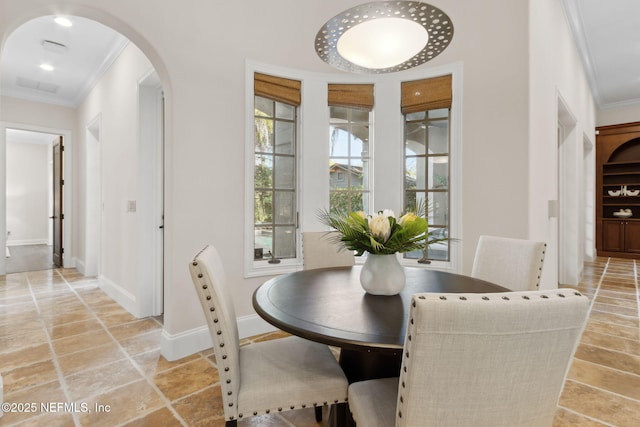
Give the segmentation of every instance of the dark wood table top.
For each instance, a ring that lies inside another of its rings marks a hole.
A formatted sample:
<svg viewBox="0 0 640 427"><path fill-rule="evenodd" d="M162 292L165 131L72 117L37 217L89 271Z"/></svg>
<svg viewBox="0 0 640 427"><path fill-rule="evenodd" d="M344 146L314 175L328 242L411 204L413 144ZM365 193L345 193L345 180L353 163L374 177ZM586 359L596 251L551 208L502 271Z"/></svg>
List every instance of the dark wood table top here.
<svg viewBox="0 0 640 427"><path fill-rule="evenodd" d="M462 275L420 268L405 267L406 286L398 296L376 296L365 293L359 282L361 266L353 266L300 271L282 275L267 281L256 290L253 296L253 306L257 313L269 323L289 333L315 341L351 350L382 351L402 349L403 345L410 302L412 294L423 292L444 293L481 293L508 292L510 290L489 282Z"/></svg>

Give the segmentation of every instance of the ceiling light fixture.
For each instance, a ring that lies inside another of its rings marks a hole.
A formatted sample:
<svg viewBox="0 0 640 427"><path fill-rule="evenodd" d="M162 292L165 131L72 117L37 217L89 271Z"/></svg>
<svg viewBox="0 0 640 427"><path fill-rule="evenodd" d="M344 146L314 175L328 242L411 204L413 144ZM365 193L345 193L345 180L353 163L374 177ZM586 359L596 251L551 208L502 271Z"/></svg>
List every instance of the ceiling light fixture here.
<svg viewBox="0 0 640 427"><path fill-rule="evenodd" d="M70 27L73 25L71 21L68 18L64 17L57 17L53 20L59 25L65 27Z"/></svg>
<svg viewBox="0 0 640 427"><path fill-rule="evenodd" d="M55 68L51 65L46 63L42 63L40 66L40 68L46 71L53 71L54 69Z"/></svg>
<svg viewBox="0 0 640 427"><path fill-rule="evenodd" d="M315 51L322 60L341 70L359 73L385 73L405 70L422 64L432 59L443 51L449 44L453 36L453 25L450 18L440 9L429 4L415 1L394 1L392 2L373 2L354 7L337 15L327 22L317 33L315 43Z"/></svg>

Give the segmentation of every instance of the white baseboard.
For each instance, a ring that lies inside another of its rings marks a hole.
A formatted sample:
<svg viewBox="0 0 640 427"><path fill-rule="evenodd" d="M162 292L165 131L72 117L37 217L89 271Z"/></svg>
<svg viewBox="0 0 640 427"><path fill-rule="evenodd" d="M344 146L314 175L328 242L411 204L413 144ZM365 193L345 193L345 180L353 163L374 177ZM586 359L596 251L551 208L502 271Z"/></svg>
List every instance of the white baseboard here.
<svg viewBox="0 0 640 427"><path fill-rule="evenodd" d="M160 346L162 356L169 361L174 361L204 350L212 347L211 337L207 325L193 329L175 335L169 334L166 330L162 330Z"/></svg>
<svg viewBox="0 0 640 427"><path fill-rule="evenodd" d="M238 324L239 338L246 338L257 335L275 331L278 329L267 322L260 317L256 314L240 317L237 320Z"/></svg>
<svg viewBox="0 0 640 427"><path fill-rule="evenodd" d="M206 325L180 333L172 335L163 330L161 337L161 353L163 357L170 361L174 361L198 352L212 347L212 342L208 327ZM240 339L277 330L276 328L269 324L257 315L255 314L238 318L238 329Z"/></svg>
<svg viewBox="0 0 640 427"><path fill-rule="evenodd" d="M100 288L125 309L137 318L141 318L135 296L114 282L102 275L101 274L98 278Z"/></svg>
<svg viewBox="0 0 640 427"><path fill-rule="evenodd" d="M7 240L6 245L7 246L14 246L35 245L39 245L43 244L45 245L49 245L50 243L48 239L28 239L24 240Z"/></svg>
<svg viewBox="0 0 640 427"><path fill-rule="evenodd" d="M76 257L74 257L73 260L75 268L79 271L78 272L84 275L86 275L85 272L85 265L84 261L81 260ZM65 267L67 267L66 264Z"/></svg>

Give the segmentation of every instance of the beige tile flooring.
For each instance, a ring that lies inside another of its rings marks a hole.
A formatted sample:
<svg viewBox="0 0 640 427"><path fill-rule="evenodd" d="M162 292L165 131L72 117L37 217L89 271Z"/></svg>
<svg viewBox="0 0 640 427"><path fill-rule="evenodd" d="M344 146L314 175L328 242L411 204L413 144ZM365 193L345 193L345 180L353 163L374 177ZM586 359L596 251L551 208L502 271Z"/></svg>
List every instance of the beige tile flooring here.
<svg viewBox="0 0 640 427"><path fill-rule="evenodd" d="M205 351L174 362L166 361L159 353L161 318L135 319L99 289L96 280L82 276L74 270L59 269L0 276L0 372L4 380L4 401L11 403L36 403L35 412L7 412L0 420L2 426L165 426L224 426L216 365L211 351ZM640 344L637 267L634 260L599 259L585 266L584 278L578 288L592 299L593 305L589 321L566 382L554 426L637 426L640 419ZM242 427L265 426L316 426L312 409L245 419L238 424ZM245 346L257 340L279 338L279 333L243 340ZM64 407L64 402L75 404Z"/></svg>

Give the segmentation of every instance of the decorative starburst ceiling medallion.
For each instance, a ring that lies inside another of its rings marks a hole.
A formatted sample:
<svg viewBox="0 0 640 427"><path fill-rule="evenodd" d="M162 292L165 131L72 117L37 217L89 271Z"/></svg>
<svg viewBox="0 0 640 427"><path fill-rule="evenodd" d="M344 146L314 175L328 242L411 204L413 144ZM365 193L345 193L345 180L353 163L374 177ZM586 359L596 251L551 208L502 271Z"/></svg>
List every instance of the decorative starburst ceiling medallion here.
<svg viewBox="0 0 640 427"><path fill-rule="evenodd" d="M448 15L438 8L426 3L411 1L394 1L390 2L373 2L354 7L337 15L330 20L318 31L315 41L315 51L322 60L339 69L350 72L379 74L406 70L425 63L440 54L451 42L454 30L452 22Z"/></svg>

